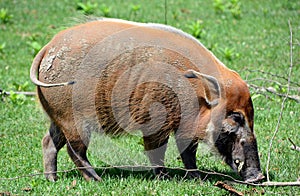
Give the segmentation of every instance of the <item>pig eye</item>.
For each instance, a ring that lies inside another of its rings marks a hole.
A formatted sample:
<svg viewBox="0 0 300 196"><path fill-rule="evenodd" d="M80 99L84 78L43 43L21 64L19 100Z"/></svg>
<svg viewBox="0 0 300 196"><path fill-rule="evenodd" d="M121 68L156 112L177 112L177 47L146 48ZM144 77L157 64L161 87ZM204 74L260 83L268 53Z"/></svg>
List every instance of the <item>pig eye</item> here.
<svg viewBox="0 0 300 196"><path fill-rule="evenodd" d="M246 141L245 139L241 139L240 142L240 143L243 147Z"/></svg>

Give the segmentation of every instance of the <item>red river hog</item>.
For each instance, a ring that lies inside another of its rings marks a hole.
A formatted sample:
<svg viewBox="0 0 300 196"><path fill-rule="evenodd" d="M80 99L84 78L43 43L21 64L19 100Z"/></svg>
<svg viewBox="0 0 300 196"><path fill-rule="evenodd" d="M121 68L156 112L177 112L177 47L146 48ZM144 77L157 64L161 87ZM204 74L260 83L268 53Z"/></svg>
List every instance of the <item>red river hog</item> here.
<svg viewBox="0 0 300 196"><path fill-rule="evenodd" d="M51 123L49 131L42 140L44 168L46 178L53 181L57 179L57 153L66 144L68 153L86 180L101 180L89 162L86 153L93 133L116 135L134 130L141 130L144 144L144 149L154 169L154 173L160 177L167 175L164 166L164 158L169 136L173 132L176 141L177 147L189 177L198 178L201 172L197 171L196 158L196 151L200 140L205 141L223 157L226 163L247 182L255 182L264 178L261 171L256 139L253 128L254 111L249 91L246 84L236 72L229 69L222 63L196 39L180 30L166 25L137 23L115 19L102 19L75 26L60 32L38 53L33 62L30 72L31 79L37 87L38 96L42 106L51 119Z"/></svg>

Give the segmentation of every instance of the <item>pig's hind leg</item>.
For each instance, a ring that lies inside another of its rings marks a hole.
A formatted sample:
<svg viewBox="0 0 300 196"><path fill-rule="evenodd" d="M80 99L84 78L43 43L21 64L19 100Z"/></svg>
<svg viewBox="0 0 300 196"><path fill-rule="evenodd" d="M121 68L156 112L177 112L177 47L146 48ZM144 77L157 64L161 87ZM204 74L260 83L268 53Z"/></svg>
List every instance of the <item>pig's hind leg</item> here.
<svg viewBox="0 0 300 196"><path fill-rule="evenodd" d="M49 127L49 132L46 134L42 140L43 157L44 169L45 178L51 181L56 181L57 179L57 156L58 152L66 143L66 139L64 135L59 128L54 122L51 122L50 129Z"/></svg>
<svg viewBox="0 0 300 196"><path fill-rule="evenodd" d="M152 135L150 136L145 136L143 137L144 141L144 145L146 153L149 159L151 164L154 168L153 169L154 173L157 177L159 179L169 179L170 177L167 172L164 166L164 161L166 149L167 148L168 136L166 138L158 140L159 136L157 135Z"/></svg>
<svg viewBox="0 0 300 196"><path fill-rule="evenodd" d="M102 180L101 179L97 174L94 169L91 165L86 155L87 149L88 148L87 144L82 141L89 141L85 139L90 139L88 138L83 139L80 136L76 135L78 136L73 136L73 137L67 140L67 149L68 153L72 160L75 164L83 176L87 181L93 180L98 181Z"/></svg>

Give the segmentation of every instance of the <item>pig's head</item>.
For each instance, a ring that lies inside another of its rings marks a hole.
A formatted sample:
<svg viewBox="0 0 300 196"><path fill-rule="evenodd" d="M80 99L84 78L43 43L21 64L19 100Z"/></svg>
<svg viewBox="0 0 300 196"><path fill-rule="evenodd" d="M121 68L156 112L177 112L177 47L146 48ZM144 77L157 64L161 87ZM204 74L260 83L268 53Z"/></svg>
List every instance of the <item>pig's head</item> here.
<svg viewBox="0 0 300 196"><path fill-rule="evenodd" d="M226 163L243 178L244 181L249 182L255 182L263 179L264 177L261 172L260 166L260 162L257 149L257 144L255 136L251 129L248 125L247 118L242 113L238 112L232 112L227 114L226 118L222 122L222 126L220 131L216 132L215 146L223 157Z"/></svg>
<svg viewBox="0 0 300 196"><path fill-rule="evenodd" d="M259 156L258 155L257 144L253 129L254 112L252 102L248 88L246 84L236 73L229 70L224 70L229 73L223 72L222 78L230 78L231 85L221 84L219 82L215 77L209 76L192 70L188 70L185 75L186 77L200 79L201 83L201 87L205 91L199 96L205 99L208 106L203 110L210 110L208 111L200 112L200 124L205 119L207 119L207 128L206 126L207 139L213 144L224 159L227 164L242 177L245 182L256 182L262 180L264 177L261 172Z"/></svg>

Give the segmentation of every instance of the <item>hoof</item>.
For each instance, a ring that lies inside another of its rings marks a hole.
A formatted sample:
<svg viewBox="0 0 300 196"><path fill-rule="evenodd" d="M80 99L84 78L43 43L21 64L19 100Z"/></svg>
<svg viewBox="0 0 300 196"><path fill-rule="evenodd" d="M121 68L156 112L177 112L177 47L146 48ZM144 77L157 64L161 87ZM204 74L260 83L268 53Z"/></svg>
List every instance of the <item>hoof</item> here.
<svg viewBox="0 0 300 196"><path fill-rule="evenodd" d="M99 177L95 171L93 170L95 169L88 169L90 170L86 170L82 172L82 174L85 180L88 181L102 181L101 177Z"/></svg>
<svg viewBox="0 0 300 196"><path fill-rule="evenodd" d="M165 168L163 167L159 167L157 168L154 169L155 176L156 174L156 179L161 180L167 180L171 179L171 175L170 177L169 175Z"/></svg>
<svg viewBox="0 0 300 196"><path fill-rule="evenodd" d="M58 180L58 178L56 174L45 174L45 178L49 181L54 182Z"/></svg>
<svg viewBox="0 0 300 196"><path fill-rule="evenodd" d="M201 179L201 175L199 171L188 171L186 175L186 178L191 179Z"/></svg>
<svg viewBox="0 0 300 196"><path fill-rule="evenodd" d="M160 174L157 174L155 178L159 180L169 180L173 177L169 176L169 175L166 171L166 173L161 172Z"/></svg>
<svg viewBox="0 0 300 196"><path fill-rule="evenodd" d="M259 173L255 178L252 178L245 180L245 182L250 183L257 183L263 180L265 177L263 174Z"/></svg>

